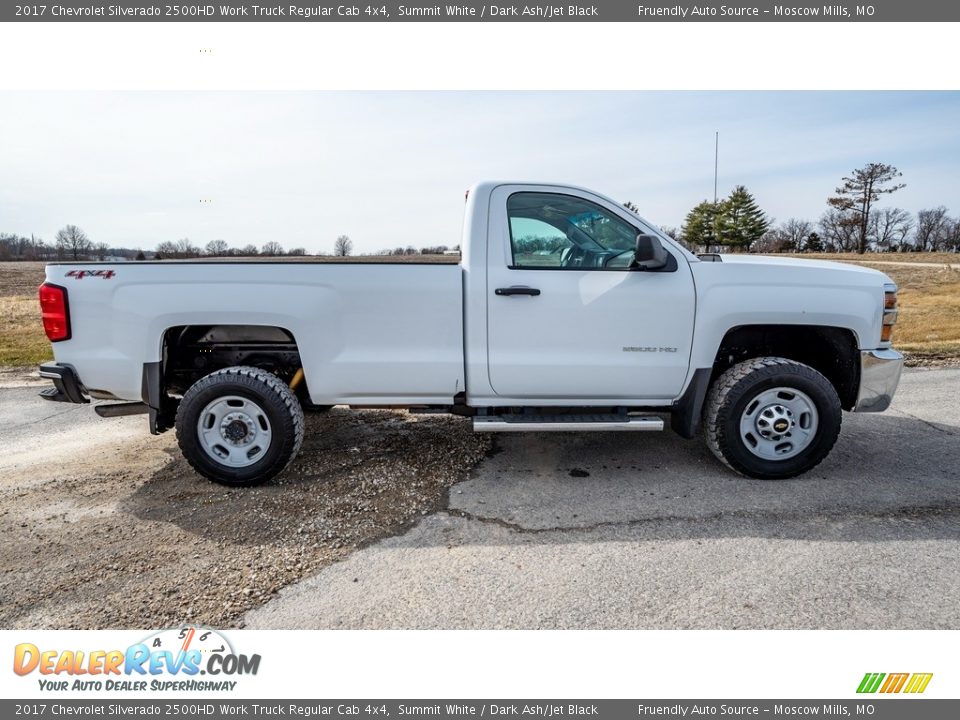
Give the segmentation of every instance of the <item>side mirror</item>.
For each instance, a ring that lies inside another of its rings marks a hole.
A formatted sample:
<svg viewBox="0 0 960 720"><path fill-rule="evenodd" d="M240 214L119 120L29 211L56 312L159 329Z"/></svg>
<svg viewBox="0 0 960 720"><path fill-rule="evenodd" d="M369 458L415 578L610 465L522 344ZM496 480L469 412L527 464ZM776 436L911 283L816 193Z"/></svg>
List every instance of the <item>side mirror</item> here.
<svg viewBox="0 0 960 720"><path fill-rule="evenodd" d="M632 268L639 270L656 270L665 267L668 261L668 254L659 239L653 235L645 234L639 234L636 239L636 246Z"/></svg>

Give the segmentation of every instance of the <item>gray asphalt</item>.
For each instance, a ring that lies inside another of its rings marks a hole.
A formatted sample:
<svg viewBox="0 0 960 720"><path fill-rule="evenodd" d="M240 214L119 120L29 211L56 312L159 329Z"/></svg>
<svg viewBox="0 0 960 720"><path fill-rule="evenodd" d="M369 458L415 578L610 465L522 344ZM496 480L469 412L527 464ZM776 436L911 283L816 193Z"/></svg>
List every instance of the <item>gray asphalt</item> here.
<svg viewBox="0 0 960 720"><path fill-rule="evenodd" d="M245 616L249 628L960 628L960 369L907 371L892 409L882 415L845 415L843 432L831 456L808 476L790 481L764 482L737 477L717 463L700 441L683 441L670 433L505 435L498 439L495 453L450 492L449 508L426 517L408 532L376 543L282 591L277 598Z"/></svg>

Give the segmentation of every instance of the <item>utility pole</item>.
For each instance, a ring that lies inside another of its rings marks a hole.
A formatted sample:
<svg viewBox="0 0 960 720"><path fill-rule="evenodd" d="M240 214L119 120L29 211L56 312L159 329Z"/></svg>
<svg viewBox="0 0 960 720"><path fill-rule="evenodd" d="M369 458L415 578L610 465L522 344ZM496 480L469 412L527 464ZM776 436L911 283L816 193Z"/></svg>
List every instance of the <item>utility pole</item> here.
<svg viewBox="0 0 960 720"><path fill-rule="evenodd" d="M719 137L719 133L717 130L715 133L715 164L714 199L714 204L716 204L718 200L717 194L718 180L718 155Z"/></svg>

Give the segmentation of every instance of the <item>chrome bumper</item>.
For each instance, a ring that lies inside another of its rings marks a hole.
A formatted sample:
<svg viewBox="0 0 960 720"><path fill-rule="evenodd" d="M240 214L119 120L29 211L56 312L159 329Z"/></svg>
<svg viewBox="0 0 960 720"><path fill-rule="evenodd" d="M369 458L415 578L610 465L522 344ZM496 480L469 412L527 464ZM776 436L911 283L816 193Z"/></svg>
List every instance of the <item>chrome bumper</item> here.
<svg viewBox="0 0 960 720"><path fill-rule="evenodd" d="M861 366L860 385L857 400L854 408L854 412L881 412L889 407L898 384L903 366L903 356L895 350L888 349L884 350L861 350Z"/></svg>

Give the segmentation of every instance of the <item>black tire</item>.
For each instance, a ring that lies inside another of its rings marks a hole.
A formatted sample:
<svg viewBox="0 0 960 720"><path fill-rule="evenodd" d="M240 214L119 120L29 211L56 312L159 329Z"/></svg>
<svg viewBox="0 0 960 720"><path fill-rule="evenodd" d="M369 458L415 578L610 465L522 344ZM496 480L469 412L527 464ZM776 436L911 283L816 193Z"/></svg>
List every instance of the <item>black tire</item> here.
<svg viewBox="0 0 960 720"><path fill-rule="evenodd" d="M819 371L798 362L778 357L763 357L749 360L733 366L716 379L708 392L704 412L704 432L707 445L717 458L738 473L757 479L785 479L801 475L818 465L830 452L838 437L842 420L842 411L839 398L832 384ZM813 403L817 415L815 429L810 432L808 444L794 455L781 459L769 459L757 456L747 441L757 439L741 435L741 420L750 403L765 392L777 388L787 388L800 391Z"/></svg>
<svg viewBox="0 0 960 720"><path fill-rule="evenodd" d="M176 433L179 446L188 463L200 474L215 482L232 487L245 487L264 483L285 469L299 451L304 435L304 416L297 398L285 383L272 373L255 367L235 366L217 371L200 379L188 389L180 403L176 417ZM199 421L204 409L219 399L233 396L248 399L260 409L267 420L270 433L269 445L261 450L255 461L244 467L232 467L217 461L205 448L200 436Z"/></svg>

